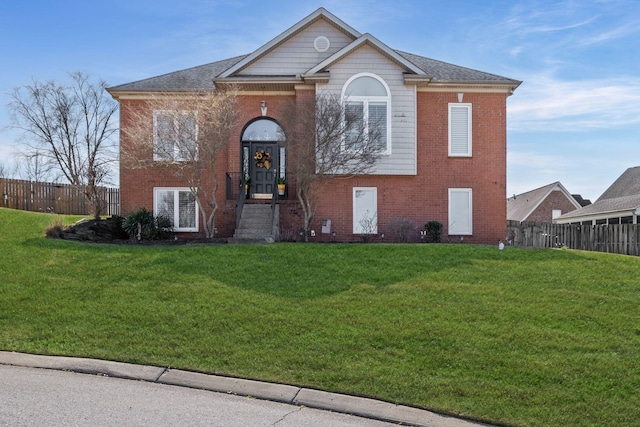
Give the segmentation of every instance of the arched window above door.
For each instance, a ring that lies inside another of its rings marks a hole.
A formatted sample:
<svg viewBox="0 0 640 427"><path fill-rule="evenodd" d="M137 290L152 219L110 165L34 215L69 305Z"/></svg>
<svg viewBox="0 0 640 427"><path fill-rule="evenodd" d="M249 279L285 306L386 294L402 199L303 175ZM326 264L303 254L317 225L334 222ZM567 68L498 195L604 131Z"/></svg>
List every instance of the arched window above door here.
<svg viewBox="0 0 640 427"><path fill-rule="evenodd" d="M241 142L255 142L259 141L264 142L276 142L284 140L284 133L282 129L275 121L268 119L257 119L249 124L242 133Z"/></svg>

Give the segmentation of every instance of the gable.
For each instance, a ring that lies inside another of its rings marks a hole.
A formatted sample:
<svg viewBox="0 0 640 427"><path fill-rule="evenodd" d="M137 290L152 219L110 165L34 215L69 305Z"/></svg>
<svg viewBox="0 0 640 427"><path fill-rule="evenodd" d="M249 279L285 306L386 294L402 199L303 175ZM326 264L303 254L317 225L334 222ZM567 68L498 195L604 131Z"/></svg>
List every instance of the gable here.
<svg viewBox="0 0 640 427"><path fill-rule="evenodd" d="M325 19L318 19L266 53L243 69L235 75L271 76L294 75L300 75L353 42L353 36L347 34L336 27Z"/></svg>
<svg viewBox="0 0 640 427"><path fill-rule="evenodd" d="M640 195L640 167L630 167L609 187L605 191L598 199L598 201L603 200Z"/></svg>
<svg viewBox="0 0 640 427"><path fill-rule="evenodd" d="M581 207L573 197L559 181L554 183L508 198L507 203L507 220L524 221L531 220L532 215L536 212L541 205L546 204L545 209L549 210L561 208L563 214L569 211L572 211ZM555 206L546 206L550 204Z"/></svg>

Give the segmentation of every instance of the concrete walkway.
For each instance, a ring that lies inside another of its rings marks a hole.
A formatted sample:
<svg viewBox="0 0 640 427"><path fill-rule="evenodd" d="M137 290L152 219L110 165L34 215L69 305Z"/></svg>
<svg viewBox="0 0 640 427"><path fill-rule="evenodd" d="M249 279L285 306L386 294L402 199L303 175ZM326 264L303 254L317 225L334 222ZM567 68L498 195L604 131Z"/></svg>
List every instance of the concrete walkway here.
<svg viewBox="0 0 640 427"><path fill-rule="evenodd" d="M256 399L353 415L369 419L389 422L398 424L425 427L475 427L488 425L446 416L423 410L376 400L286 385L197 373L187 371L117 362L81 358L46 356L0 351L0 365L8 365L32 368L40 368L106 376L123 379L139 380L154 383L185 387L241 396L249 396Z"/></svg>

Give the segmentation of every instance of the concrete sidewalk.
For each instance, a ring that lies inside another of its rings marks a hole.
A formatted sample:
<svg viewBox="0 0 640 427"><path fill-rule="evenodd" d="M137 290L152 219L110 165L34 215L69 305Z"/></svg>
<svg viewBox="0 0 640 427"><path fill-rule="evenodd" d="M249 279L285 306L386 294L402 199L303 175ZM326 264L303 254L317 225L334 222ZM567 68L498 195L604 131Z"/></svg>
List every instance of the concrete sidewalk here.
<svg viewBox="0 0 640 427"><path fill-rule="evenodd" d="M165 368L82 358L34 355L21 353L0 351L0 364L36 368L60 370L151 382L245 396L249 396L260 399L354 415L377 420L422 427L476 427L489 425L437 414L429 411L366 398L357 397L286 385L212 375Z"/></svg>

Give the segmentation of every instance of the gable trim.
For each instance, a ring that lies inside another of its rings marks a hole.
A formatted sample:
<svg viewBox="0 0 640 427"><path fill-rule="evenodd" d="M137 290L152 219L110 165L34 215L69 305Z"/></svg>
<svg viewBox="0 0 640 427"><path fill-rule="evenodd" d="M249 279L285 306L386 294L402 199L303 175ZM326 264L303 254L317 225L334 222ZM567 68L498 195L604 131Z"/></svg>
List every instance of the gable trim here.
<svg viewBox="0 0 640 427"><path fill-rule="evenodd" d="M230 77L257 60L270 51L288 39L320 18L324 18L339 29L357 39L362 35L343 21L325 9L321 7L293 26L253 52L230 68L220 74L219 78L225 78Z"/></svg>
<svg viewBox="0 0 640 427"><path fill-rule="evenodd" d="M414 64L409 61L370 34L368 33L363 35L345 47L306 72L302 77L305 78L312 78L319 73L322 73L328 67L362 46L367 45L372 47L413 74L420 76L426 76L425 72Z"/></svg>

